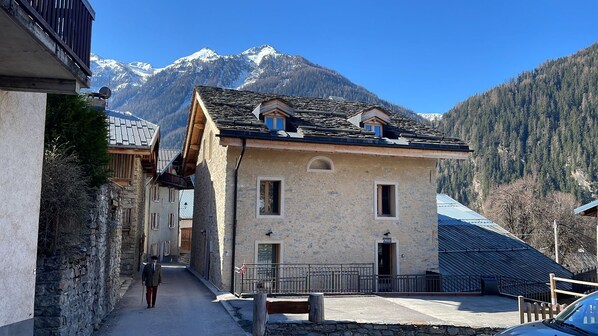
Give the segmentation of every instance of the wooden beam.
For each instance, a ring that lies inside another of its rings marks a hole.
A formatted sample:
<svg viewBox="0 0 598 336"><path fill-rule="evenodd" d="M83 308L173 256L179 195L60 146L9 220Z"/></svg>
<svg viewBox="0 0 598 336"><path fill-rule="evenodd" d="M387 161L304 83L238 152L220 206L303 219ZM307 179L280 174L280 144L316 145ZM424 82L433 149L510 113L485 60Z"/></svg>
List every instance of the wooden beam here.
<svg viewBox="0 0 598 336"><path fill-rule="evenodd" d="M277 141L254 139L247 139L246 144L246 148L258 148L279 150L283 150L345 154L376 155L384 156L405 157L440 159L466 159L470 157L468 152L434 150L428 149L397 148L368 146L356 146L336 144L326 144L284 141ZM220 145L225 146L242 147L242 140L238 138L224 137L220 137Z"/></svg>
<svg viewBox="0 0 598 336"><path fill-rule="evenodd" d="M0 89L7 90L31 92L53 93L60 94L77 94L80 89L80 85L76 80L58 79L40 78L16 77L0 76Z"/></svg>
<svg viewBox="0 0 598 336"><path fill-rule="evenodd" d="M108 152L111 154L123 154L128 155L143 156L147 156L151 154L151 151L148 149L140 149L126 148L112 147L108 147Z"/></svg>

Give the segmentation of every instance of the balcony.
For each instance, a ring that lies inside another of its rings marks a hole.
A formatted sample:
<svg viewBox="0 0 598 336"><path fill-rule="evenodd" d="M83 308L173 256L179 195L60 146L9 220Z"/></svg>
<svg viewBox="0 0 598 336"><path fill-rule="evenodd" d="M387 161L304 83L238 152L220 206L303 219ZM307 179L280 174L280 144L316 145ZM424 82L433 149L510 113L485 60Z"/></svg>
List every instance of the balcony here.
<svg viewBox="0 0 598 336"><path fill-rule="evenodd" d="M92 22L96 14L87 0L0 0L0 31L2 35L0 42L0 89L21 91L76 94L81 87L89 87L91 74L90 65L91 35Z"/></svg>

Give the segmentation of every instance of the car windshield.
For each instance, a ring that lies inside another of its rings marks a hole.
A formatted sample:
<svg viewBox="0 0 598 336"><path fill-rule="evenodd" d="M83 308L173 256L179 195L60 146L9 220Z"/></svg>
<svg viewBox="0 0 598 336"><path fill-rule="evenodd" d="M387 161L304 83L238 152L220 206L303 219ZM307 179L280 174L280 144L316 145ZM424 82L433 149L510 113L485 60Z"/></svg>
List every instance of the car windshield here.
<svg viewBox="0 0 598 336"><path fill-rule="evenodd" d="M598 334L598 293L596 293L581 299L577 301L568 307L553 320L553 323L560 325L566 328L568 326L572 328L577 328L592 334Z"/></svg>

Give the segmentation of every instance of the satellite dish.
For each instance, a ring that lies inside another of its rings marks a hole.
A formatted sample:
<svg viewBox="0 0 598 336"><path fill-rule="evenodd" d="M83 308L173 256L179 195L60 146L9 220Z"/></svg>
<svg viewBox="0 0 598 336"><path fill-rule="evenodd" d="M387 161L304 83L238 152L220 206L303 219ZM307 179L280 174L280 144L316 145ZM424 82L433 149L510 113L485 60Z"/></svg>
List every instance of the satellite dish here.
<svg viewBox="0 0 598 336"><path fill-rule="evenodd" d="M101 87L99 91L100 95L107 99L111 97L111 90L107 87Z"/></svg>

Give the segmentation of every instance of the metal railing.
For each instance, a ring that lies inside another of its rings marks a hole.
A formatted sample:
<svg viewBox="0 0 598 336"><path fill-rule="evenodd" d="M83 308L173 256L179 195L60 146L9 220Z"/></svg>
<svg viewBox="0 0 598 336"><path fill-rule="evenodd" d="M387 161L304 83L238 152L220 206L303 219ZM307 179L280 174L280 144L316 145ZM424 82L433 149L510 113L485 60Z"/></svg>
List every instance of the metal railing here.
<svg viewBox="0 0 598 336"><path fill-rule="evenodd" d="M493 281L494 288L501 294L516 296L520 295L537 300L546 300L550 298L550 288L547 283L533 282L527 280L500 276L494 276L442 275L435 273L412 275L375 275L374 264L248 264L235 268L235 295L240 296L253 294L259 292L266 292L270 294L303 294L315 292L351 294L388 293L431 293L435 292L454 293L484 293L484 286L490 287L488 281Z"/></svg>
<svg viewBox="0 0 598 336"><path fill-rule="evenodd" d="M523 279L515 278L504 276L498 277L500 293L515 296L523 296L529 299L546 302L550 301L550 287L548 283L544 282L535 282Z"/></svg>
<svg viewBox="0 0 598 336"><path fill-rule="evenodd" d="M235 268L235 294L239 296L246 294L251 294L261 291L265 291L272 294L302 294L315 292L332 293L364 293L372 290L364 287L363 278L372 277L374 272L374 265L370 263L356 264L247 264Z"/></svg>
<svg viewBox="0 0 598 336"><path fill-rule="evenodd" d="M95 19L95 13L87 0L14 0L20 7L24 9L49 36L65 50L87 76L91 76L90 63L92 21Z"/></svg>

